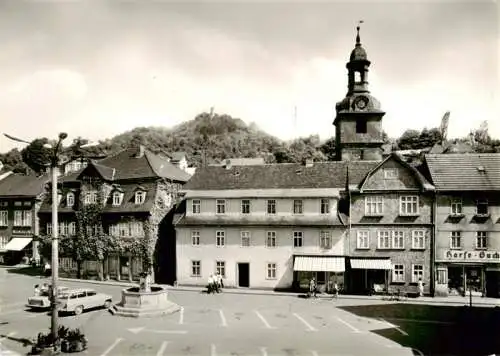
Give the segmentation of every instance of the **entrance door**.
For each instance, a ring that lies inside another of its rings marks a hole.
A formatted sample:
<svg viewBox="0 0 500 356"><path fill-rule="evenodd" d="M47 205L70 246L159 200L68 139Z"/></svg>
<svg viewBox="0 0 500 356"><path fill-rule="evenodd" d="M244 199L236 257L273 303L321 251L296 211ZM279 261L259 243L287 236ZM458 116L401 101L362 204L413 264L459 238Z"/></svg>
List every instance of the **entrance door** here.
<svg viewBox="0 0 500 356"><path fill-rule="evenodd" d="M249 263L238 263L238 286L241 287L248 287L250 286L249 281Z"/></svg>

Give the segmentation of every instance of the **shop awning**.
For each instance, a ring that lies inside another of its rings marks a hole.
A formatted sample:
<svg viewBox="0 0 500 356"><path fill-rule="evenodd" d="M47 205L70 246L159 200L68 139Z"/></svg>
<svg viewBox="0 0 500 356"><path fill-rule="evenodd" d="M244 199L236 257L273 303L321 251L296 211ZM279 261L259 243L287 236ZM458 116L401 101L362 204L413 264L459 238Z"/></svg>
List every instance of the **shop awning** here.
<svg viewBox="0 0 500 356"><path fill-rule="evenodd" d="M365 269L386 270L390 270L392 269L392 265L390 259L351 259L351 268L354 269Z"/></svg>
<svg viewBox="0 0 500 356"><path fill-rule="evenodd" d="M32 238L12 238L14 239L10 240L4 248L5 250L14 251L20 251L24 249L32 240Z"/></svg>
<svg viewBox="0 0 500 356"><path fill-rule="evenodd" d="M296 256L294 263L294 271L305 271L328 272L345 272L345 261L344 257L315 256Z"/></svg>

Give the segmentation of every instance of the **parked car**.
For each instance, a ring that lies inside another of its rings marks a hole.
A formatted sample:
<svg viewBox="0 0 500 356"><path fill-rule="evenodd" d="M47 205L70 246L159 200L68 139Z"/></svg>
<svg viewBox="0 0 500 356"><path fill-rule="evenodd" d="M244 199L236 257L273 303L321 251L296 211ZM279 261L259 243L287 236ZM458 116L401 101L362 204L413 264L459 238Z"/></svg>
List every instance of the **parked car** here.
<svg viewBox="0 0 500 356"><path fill-rule="evenodd" d="M26 306L32 309L39 309L41 310L50 308L51 304L50 299L50 290L48 289L41 289L39 293L39 295L30 297L28 298L28 302ZM61 286L62 287L58 287L58 295L60 295L65 292L69 290L69 289L70 288Z"/></svg>
<svg viewBox="0 0 500 356"><path fill-rule="evenodd" d="M71 312L77 315L81 314L84 310L92 309L101 307L108 308L112 306L112 296L104 293L99 293L92 289L73 289L65 292L58 296L58 300L60 304L59 311L72 313Z"/></svg>

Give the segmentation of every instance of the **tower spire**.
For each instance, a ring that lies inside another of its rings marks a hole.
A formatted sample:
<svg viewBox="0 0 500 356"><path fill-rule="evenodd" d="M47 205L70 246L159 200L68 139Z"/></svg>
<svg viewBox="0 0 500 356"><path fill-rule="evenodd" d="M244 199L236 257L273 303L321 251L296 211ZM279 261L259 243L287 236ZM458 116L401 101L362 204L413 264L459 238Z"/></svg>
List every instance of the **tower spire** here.
<svg viewBox="0 0 500 356"><path fill-rule="evenodd" d="M360 28L360 24L365 23L363 22L365 21L361 20L357 22L359 23L358 24L356 28L357 30L356 43L357 47L359 45L361 45L360 38L360 33L359 35Z"/></svg>

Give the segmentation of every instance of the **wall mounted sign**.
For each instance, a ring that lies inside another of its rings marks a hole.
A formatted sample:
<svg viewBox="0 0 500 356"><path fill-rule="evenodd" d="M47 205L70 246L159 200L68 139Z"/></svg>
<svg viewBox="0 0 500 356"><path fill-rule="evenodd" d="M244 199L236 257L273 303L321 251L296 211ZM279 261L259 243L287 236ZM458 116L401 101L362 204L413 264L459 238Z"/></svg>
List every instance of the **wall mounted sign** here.
<svg viewBox="0 0 500 356"><path fill-rule="evenodd" d="M471 262L494 263L500 263L500 252L488 250L480 251L473 250L469 251L452 250L444 251L443 260L451 262Z"/></svg>

